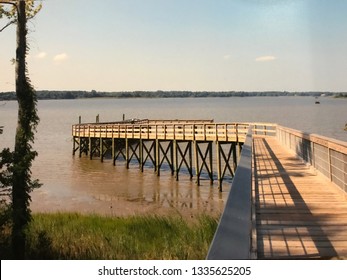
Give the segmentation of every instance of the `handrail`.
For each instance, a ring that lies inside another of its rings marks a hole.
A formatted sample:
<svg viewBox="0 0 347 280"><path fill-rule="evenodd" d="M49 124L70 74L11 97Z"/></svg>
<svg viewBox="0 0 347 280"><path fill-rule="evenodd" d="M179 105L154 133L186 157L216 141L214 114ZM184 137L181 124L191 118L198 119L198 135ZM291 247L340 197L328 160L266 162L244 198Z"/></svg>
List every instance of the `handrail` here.
<svg viewBox="0 0 347 280"><path fill-rule="evenodd" d="M188 120L182 119L174 119L170 120L162 119L155 120L157 119L140 119L135 118L131 119L128 119L120 121L106 122L100 122L94 123L96 122L91 122L76 124L77 125L92 125L119 124L168 124L166 123L173 124L178 124L182 123L186 124L201 123L211 123L215 122L211 119L203 119L205 120L199 119L186 119Z"/></svg>
<svg viewBox="0 0 347 280"><path fill-rule="evenodd" d="M252 133L260 135L275 135L276 131L276 125L269 123L215 123L209 120L160 120L140 120L106 123L97 123L77 124L72 126L72 136L77 137L108 138L149 139L170 140L186 140L209 141L244 142L249 126L252 125Z"/></svg>
<svg viewBox="0 0 347 280"><path fill-rule="evenodd" d="M237 259L251 259L251 243L252 221L251 213L252 205L252 127L250 127L243 146L241 156L232 184L224 210L209 250L207 257L208 260Z"/></svg>
<svg viewBox="0 0 347 280"><path fill-rule="evenodd" d="M329 148L333 150L340 151L345 154L347 154L347 142L327 137L315 134L305 133L305 132L286 127L278 125L277 127L277 131L281 131L286 132L292 135L312 142Z"/></svg>
<svg viewBox="0 0 347 280"><path fill-rule="evenodd" d="M277 126L277 138L280 143L294 152L299 157L307 163L314 167L315 169L333 183L339 187L345 192L347 192L347 184L346 180L347 176L347 142L341 141L334 139L314 134L305 133L297 130L281 126Z"/></svg>
<svg viewBox="0 0 347 280"><path fill-rule="evenodd" d="M235 141L239 140L243 142L246 134L249 127L249 123L209 123L203 122L191 123L186 121L182 122L177 121L172 123L167 122L161 123L149 121L146 123L111 123L77 124L72 126L72 135L75 137L111 138L147 139L178 140L216 141Z"/></svg>

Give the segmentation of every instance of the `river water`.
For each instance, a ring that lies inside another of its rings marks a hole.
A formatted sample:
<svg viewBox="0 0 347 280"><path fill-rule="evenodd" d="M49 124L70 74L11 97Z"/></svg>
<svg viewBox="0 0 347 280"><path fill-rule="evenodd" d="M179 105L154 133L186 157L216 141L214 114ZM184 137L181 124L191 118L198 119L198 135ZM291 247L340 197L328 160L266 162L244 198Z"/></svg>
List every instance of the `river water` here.
<svg viewBox="0 0 347 280"><path fill-rule="evenodd" d="M343 130L347 120L347 99L337 99L326 97L320 97L320 105L316 105L314 97L234 97L229 98L117 99L92 99L39 101L38 105L40 121L34 147L39 154L32 168L34 178L39 178L43 186L32 193L32 210L44 212L65 211L76 211L84 213L96 213L106 215L119 215L176 213L193 216L199 213L218 215L223 209L230 187L230 183L224 183L222 193L218 192L217 183L211 186L209 180L202 180L200 188L186 176L182 175L177 183L169 171L162 171L158 178L151 167L140 173L137 164L131 165L129 170L122 161L114 167L110 159L102 163L97 159L90 160L86 157L72 156L72 148L71 125L78 122L78 117L82 115L82 122L94 122L96 115L100 115L100 122L121 120L124 113L127 118L168 119L212 119L218 122L271 122L301 130L347 141L347 132ZM15 131L17 108L16 102L0 102L0 125L4 125L4 133L0 137L0 148L13 146Z"/></svg>

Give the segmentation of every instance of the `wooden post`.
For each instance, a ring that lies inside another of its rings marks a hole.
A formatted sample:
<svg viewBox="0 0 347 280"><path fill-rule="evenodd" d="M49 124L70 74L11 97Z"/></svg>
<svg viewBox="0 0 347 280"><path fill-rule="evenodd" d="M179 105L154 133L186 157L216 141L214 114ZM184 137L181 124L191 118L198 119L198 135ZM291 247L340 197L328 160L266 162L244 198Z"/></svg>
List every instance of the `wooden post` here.
<svg viewBox="0 0 347 280"><path fill-rule="evenodd" d="M139 167L141 171L142 173L144 168L144 163L143 148L143 141L142 139L138 140L140 141L139 144Z"/></svg>
<svg viewBox="0 0 347 280"><path fill-rule="evenodd" d="M332 168L331 153L331 149L328 147L327 146L328 152L328 161L329 167L328 165L329 169L329 176L331 183L333 180Z"/></svg>
<svg viewBox="0 0 347 280"><path fill-rule="evenodd" d="M79 124L81 124L81 116L79 116Z"/></svg>
<svg viewBox="0 0 347 280"><path fill-rule="evenodd" d="M116 151L115 147L116 149L115 144L115 138L112 138L112 157L114 167L116 164L116 160L115 155Z"/></svg>
<svg viewBox="0 0 347 280"><path fill-rule="evenodd" d="M209 142L208 145L209 152L210 168L210 183L212 186L213 182L213 155L212 142Z"/></svg>
<svg viewBox="0 0 347 280"><path fill-rule="evenodd" d="M174 159L173 161L175 173L176 181L180 180L179 179L179 173L178 156L178 145L177 140L173 140L173 148L174 156L173 154Z"/></svg>
<svg viewBox="0 0 347 280"><path fill-rule="evenodd" d="M73 140L73 150L72 155L74 156L75 155L76 147L76 138L74 135Z"/></svg>
<svg viewBox="0 0 347 280"><path fill-rule="evenodd" d="M79 146L79 157L83 156L82 155L82 145L81 147L82 142L81 137L78 138Z"/></svg>
<svg viewBox="0 0 347 280"><path fill-rule="evenodd" d="M87 138L85 138L85 154L88 155L89 141L89 139Z"/></svg>
<svg viewBox="0 0 347 280"><path fill-rule="evenodd" d="M239 148L238 151L239 149L238 154L238 158L241 158L242 146L243 145L239 142L236 142L236 146L237 144Z"/></svg>
<svg viewBox="0 0 347 280"><path fill-rule="evenodd" d="M237 167L238 162L237 157L236 147L237 143L232 143L232 147L233 159L233 163L234 173Z"/></svg>
<svg viewBox="0 0 347 280"><path fill-rule="evenodd" d="M160 143L159 139L156 139L155 153L156 163L156 169L155 169L158 177L159 175L160 177Z"/></svg>
<svg viewBox="0 0 347 280"><path fill-rule="evenodd" d="M198 156L199 158L198 147L199 149L198 144L198 143L195 139L194 142L194 156L196 172L196 178L197 176L196 183L199 187L200 185L200 172L199 161Z"/></svg>
<svg viewBox="0 0 347 280"><path fill-rule="evenodd" d="M127 137L125 140L125 146L126 152L125 150L126 154L126 168L129 169L129 140Z"/></svg>
<svg viewBox="0 0 347 280"><path fill-rule="evenodd" d="M90 159L92 159L93 153L92 139L93 138L89 137L89 155Z"/></svg>
<svg viewBox="0 0 347 280"><path fill-rule="evenodd" d="M169 144L170 146L170 157L171 165L170 163L171 167L171 175L174 176L175 172L175 170L174 165L175 167L174 158L174 143L172 143L176 140L171 140Z"/></svg>
<svg viewBox="0 0 347 280"><path fill-rule="evenodd" d="M103 140L100 136L100 159L102 163L103 161L104 153L104 149Z"/></svg>
<svg viewBox="0 0 347 280"><path fill-rule="evenodd" d="M190 178L192 181L193 175L192 169L193 165L193 157L192 152L193 154L192 149L192 143L190 140L187 145L189 145L188 151L189 153L189 166Z"/></svg>
<svg viewBox="0 0 347 280"><path fill-rule="evenodd" d="M311 148L312 152L311 150L312 157L311 155L312 161L312 165L315 169L316 167L315 152L315 143L311 141Z"/></svg>
<svg viewBox="0 0 347 280"><path fill-rule="evenodd" d="M218 182L218 186L220 193L222 190L222 186L221 169L221 157L220 153L221 153L220 149L221 149L219 141L216 141L216 149L217 165L217 172Z"/></svg>

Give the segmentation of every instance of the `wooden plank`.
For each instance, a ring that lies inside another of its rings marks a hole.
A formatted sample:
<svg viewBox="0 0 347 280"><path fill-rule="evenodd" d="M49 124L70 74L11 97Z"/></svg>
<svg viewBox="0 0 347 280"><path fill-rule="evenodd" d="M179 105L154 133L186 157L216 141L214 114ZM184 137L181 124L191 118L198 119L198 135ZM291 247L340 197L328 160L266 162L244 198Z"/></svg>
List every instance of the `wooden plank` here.
<svg viewBox="0 0 347 280"><path fill-rule="evenodd" d="M289 240L287 239L283 240L267 238L263 238L261 242L262 242L263 246L271 246L272 248L276 247L280 248L281 247L287 247L294 248L292 247L319 248L327 248L336 249L339 247L346 248L347 250L347 241L345 240L327 240L327 238L324 240L315 240L315 238L311 239L299 240L295 239Z"/></svg>
<svg viewBox="0 0 347 280"><path fill-rule="evenodd" d="M257 236L257 246L258 258L270 258L274 259L281 258L329 258L347 256L347 204L346 195L339 190L329 182L316 174L312 169L303 164L290 153L280 146L276 140L262 137L254 139L255 155L255 192Z"/></svg>

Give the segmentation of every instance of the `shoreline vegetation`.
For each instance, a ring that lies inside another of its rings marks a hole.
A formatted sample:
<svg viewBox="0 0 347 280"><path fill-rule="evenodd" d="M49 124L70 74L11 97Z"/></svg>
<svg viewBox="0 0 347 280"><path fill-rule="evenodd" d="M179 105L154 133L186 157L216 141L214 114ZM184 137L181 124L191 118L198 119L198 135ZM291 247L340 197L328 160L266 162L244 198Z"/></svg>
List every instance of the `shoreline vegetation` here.
<svg viewBox="0 0 347 280"><path fill-rule="evenodd" d="M347 98L347 92L297 92L277 91L255 92L233 91L220 91L216 92L206 91L200 91L196 92L190 91L149 91L115 92L105 92L93 90L91 91L56 91L45 90L41 91L37 91L37 98L40 100L69 99L96 98L188 98L219 97L243 97L266 96L274 97L277 96L314 96L312 97L326 96L338 98ZM15 92L0 92L0 101L16 100Z"/></svg>
<svg viewBox="0 0 347 280"><path fill-rule="evenodd" d="M122 260L189 260L203 260L206 256L218 224L218 219L204 214L194 218L184 218L180 216L141 216L119 217L106 217L98 215L86 215L75 213L35 213L28 229L28 239L25 259L84 260L109 260L113 259ZM3 229L0 233L0 259L12 259L10 247L10 233Z"/></svg>

